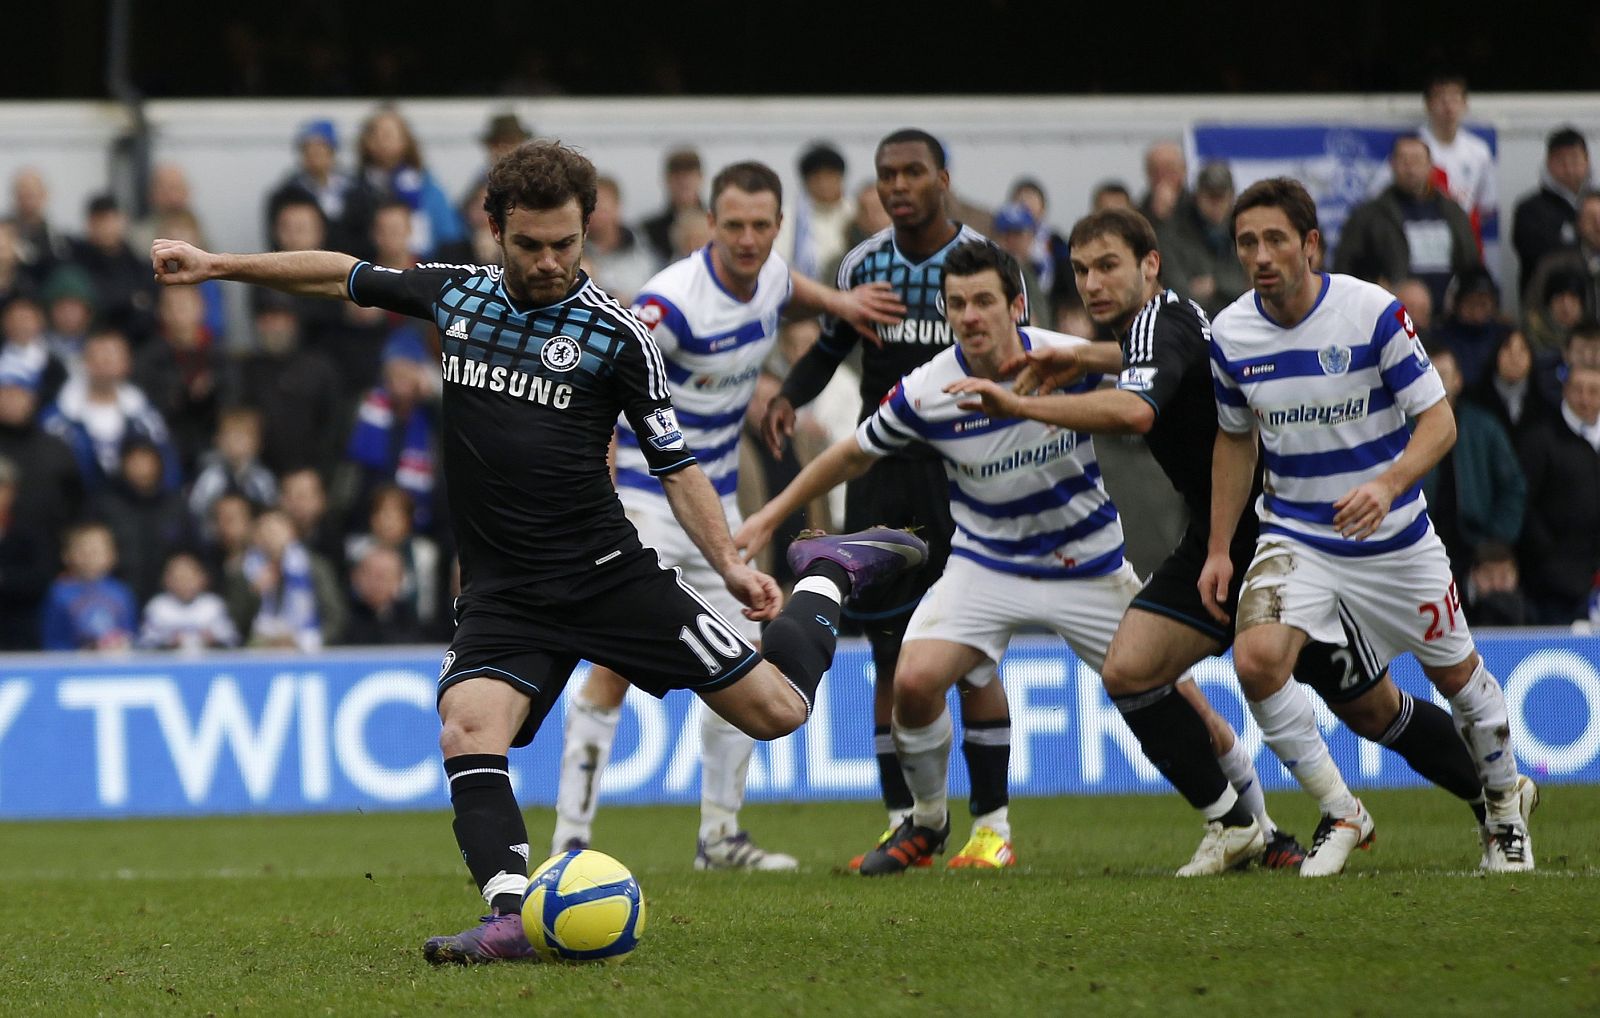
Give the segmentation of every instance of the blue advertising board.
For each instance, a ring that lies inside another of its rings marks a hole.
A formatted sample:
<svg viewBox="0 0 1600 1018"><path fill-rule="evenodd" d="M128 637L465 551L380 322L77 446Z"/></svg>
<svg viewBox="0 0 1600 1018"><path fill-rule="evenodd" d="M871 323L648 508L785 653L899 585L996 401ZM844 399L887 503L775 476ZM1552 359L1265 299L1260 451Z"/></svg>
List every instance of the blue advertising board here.
<svg viewBox="0 0 1600 1018"><path fill-rule="evenodd" d="M401 652L268 656L245 653L197 657L0 657L0 819L444 808L448 803L438 751L434 693L440 650L419 647ZM1016 640L1001 670L1013 710L1012 791L1019 796L1159 791L1165 788L1098 685L1098 677L1056 639ZM1478 646L1506 688L1513 737L1524 770L1548 781L1600 782L1600 638L1547 631L1480 633ZM822 686L813 716L800 732L758 748L750 773L751 801L873 798L878 791L870 728L872 665L863 643L846 641ZM699 801L699 700L681 692L661 702L633 691L628 698L611 765L601 786L608 802L682 803ZM1420 784L1398 757L1351 734L1323 712L1324 729L1340 766L1356 788ZM1196 678L1254 752L1267 788L1288 788L1289 780L1248 721L1228 661L1214 658L1196 668ZM564 705L529 747L512 753L514 783L526 806L553 803ZM1431 693L1410 657L1395 663L1396 681L1418 696ZM953 754L953 779L958 794L966 790L960 754Z"/></svg>

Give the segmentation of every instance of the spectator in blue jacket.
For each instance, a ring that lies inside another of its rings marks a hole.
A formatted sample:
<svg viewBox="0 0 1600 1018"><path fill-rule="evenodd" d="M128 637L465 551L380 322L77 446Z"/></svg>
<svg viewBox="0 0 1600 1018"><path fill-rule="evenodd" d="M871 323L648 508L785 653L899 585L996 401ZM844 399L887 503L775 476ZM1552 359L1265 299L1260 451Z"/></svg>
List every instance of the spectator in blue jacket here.
<svg viewBox="0 0 1600 1018"><path fill-rule="evenodd" d="M163 486L173 490L182 482L179 459L163 417L141 390L130 382L131 364L127 340L116 330L100 330L85 342L83 372L65 383L56 401L40 418L44 427L68 444L77 459L86 490L92 494L104 486L119 470L123 443L131 436L140 436L160 449L163 465Z"/></svg>
<svg viewBox="0 0 1600 1018"><path fill-rule="evenodd" d="M360 137L360 175L378 195L402 200L417 214L413 216L413 252L423 261L442 245L455 244L466 238L465 227L457 211L423 163L419 143L404 118L393 108L382 108L373 114L363 126Z"/></svg>
<svg viewBox="0 0 1600 1018"><path fill-rule="evenodd" d="M115 544L109 528L99 523L85 523L72 528L66 536L64 556L67 571L53 583L47 593L42 622L42 645L45 650L115 650L129 647L137 631L138 609L130 588L110 575L116 564Z"/></svg>

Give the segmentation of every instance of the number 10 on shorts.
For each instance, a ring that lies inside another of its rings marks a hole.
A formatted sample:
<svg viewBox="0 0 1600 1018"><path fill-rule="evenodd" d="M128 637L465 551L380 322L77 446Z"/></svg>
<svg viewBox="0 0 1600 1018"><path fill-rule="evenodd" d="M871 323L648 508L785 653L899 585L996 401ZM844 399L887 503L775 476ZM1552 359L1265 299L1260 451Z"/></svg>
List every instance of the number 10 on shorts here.
<svg viewBox="0 0 1600 1018"><path fill-rule="evenodd" d="M1443 637L1447 631L1453 633L1457 628L1457 621L1461 614L1461 607L1455 583L1452 579L1442 601L1435 603L1425 603L1418 606L1418 613L1427 618L1429 623L1424 636L1424 642L1433 642Z"/></svg>
<svg viewBox="0 0 1600 1018"><path fill-rule="evenodd" d="M679 638L695 655L711 675L716 675L724 666L717 656L730 660L740 660L748 650L738 636L720 619L707 614L699 614L696 620L697 635L687 627L680 628Z"/></svg>

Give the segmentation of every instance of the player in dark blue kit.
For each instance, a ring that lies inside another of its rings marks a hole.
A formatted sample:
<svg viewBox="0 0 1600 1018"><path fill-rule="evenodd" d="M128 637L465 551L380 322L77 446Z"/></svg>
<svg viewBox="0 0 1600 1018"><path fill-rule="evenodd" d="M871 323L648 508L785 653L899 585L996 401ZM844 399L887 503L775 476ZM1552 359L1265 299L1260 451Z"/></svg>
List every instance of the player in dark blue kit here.
<svg viewBox="0 0 1600 1018"><path fill-rule="evenodd" d="M712 709L755 739L776 739L803 724L833 652L841 602L915 567L927 556L921 540L890 529L796 542L788 558L799 579L785 611L775 581L743 564L731 541L721 503L678 430L661 357L646 329L579 269L587 223L596 201L596 172L590 161L557 142L531 142L502 157L489 172L486 206L505 267L426 265L400 272L327 251L247 255L212 254L179 241L157 240L151 250L157 280L170 286L228 279L383 308L434 322L443 337L443 442L446 485L463 574L454 638L440 670L438 707L458 845L492 912L471 930L426 941L423 954L432 962L479 962L533 957L519 917L528 866L528 835L509 780L507 750L530 742L580 658L606 665L657 697L673 689L692 689ZM606 454L619 413L627 417L680 523L753 619L771 620L759 654L697 593L641 544L612 488Z"/></svg>
<svg viewBox="0 0 1600 1018"><path fill-rule="evenodd" d="M880 140L874 157L878 194L893 224L853 248L841 262L837 283L841 290L883 281L893 286L906 309L901 323L877 326L876 340L862 343L859 422L871 415L892 385L953 344L941 293L945 255L963 243L985 238L947 215L950 182L943 145L927 131L910 128L895 131ZM853 600L845 614L870 640L875 669L874 728L876 757L888 822L881 844L911 812L912 800L890 734L894 676L905 629L920 599L944 568L954 527L950 517L948 483L938 454L916 447L885 457L846 487L845 529L856 529L858 519L913 529L928 540L930 555L927 567L879 590L871 599ZM964 754L972 780L971 809L976 817L1006 808L1010 721L1005 693L987 663L960 685ZM794 428L795 410L815 399L862 338L849 323L829 319L818 342L794 365L762 423L763 436L776 455ZM961 852L953 866L977 862Z"/></svg>

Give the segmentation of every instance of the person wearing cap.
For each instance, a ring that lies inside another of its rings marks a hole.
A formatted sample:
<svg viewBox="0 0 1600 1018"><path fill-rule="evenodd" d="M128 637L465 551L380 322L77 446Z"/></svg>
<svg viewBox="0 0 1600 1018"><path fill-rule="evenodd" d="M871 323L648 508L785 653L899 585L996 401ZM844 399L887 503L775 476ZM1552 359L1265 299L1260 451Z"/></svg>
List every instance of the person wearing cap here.
<svg viewBox="0 0 1600 1018"><path fill-rule="evenodd" d="M811 279L821 279L826 268L836 262L850 246L846 239L856 207L847 199L844 186L846 163L841 153L828 142L817 142L807 148L797 163L802 186L785 215L774 246L797 271Z"/></svg>
<svg viewBox="0 0 1600 1018"><path fill-rule="evenodd" d="M704 181L702 163L695 149L684 147L669 152L663 163L664 184L668 199L667 207L639 224L660 265L674 260L673 227L682 211L691 210L699 212L704 218L705 206L702 194Z"/></svg>
<svg viewBox="0 0 1600 1018"><path fill-rule="evenodd" d="M1519 262L1518 292L1528 294L1533 275L1541 260L1553 251L1576 246L1578 209L1581 194L1590 186L1591 163L1585 136L1570 124L1551 131L1547 138L1545 163L1541 170L1539 188L1523 197L1516 206L1513 217L1512 238Z"/></svg>
<svg viewBox="0 0 1600 1018"><path fill-rule="evenodd" d="M355 254L367 254L370 225L377 197L365 182L338 167L338 134L332 120L316 119L303 123L296 132L294 142L298 164L269 195L265 207L267 237L274 238L280 210L287 205L309 201L321 210L327 234L326 242L316 245Z"/></svg>
<svg viewBox="0 0 1600 1018"><path fill-rule="evenodd" d="M1482 263L1470 219L1460 205L1434 185L1432 158L1426 142L1414 134L1398 136L1391 149L1389 163L1394 182L1378 196L1352 210L1341 233L1334 257L1336 271L1391 287L1414 275L1428 284L1436 307L1445 307L1445 295L1453 277Z"/></svg>
<svg viewBox="0 0 1600 1018"><path fill-rule="evenodd" d="M1231 172L1226 162L1214 161L1201 166L1191 198L1178 204L1167 221L1156 228L1162 257L1162 279L1175 291L1196 301L1209 316L1217 314L1249 288L1249 283L1235 253L1231 227L1235 189Z"/></svg>
<svg viewBox="0 0 1600 1018"><path fill-rule="evenodd" d="M82 346L95 319L96 299L92 280L78 266L62 265L52 272L41 292L41 299L46 311L48 325L46 338L52 353L71 369L80 362Z"/></svg>
<svg viewBox="0 0 1600 1018"><path fill-rule="evenodd" d="M1020 201L1013 201L1002 206L994 212L992 234L994 241L1016 261L1020 270L1030 314L1040 322L1053 322L1054 318L1048 296L1043 290L1031 257L1040 223L1028 206Z"/></svg>
<svg viewBox="0 0 1600 1018"><path fill-rule="evenodd" d="M1477 387L1486 373L1490 371L1495 354L1510 330L1510 325L1500 317L1498 286L1486 268L1478 267L1458 275L1449 297L1448 312L1433 332L1435 340L1453 352L1464 387L1470 389Z"/></svg>
<svg viewBox="0 0 1600 1018"><path fill-rule="evenodd" d="M514 112L506 111L491 116L478 140L485 151L485 161L471 183L463 192L457 203L457 209L464 220L470 220L475 206L481 204L480 193L486 182L489 168L503 156L534 137L534 131L527 127Z"/></svg>
<svg viewBox="0 0 1600 1018"><path fill-rule="evenodd" d="M72 242L71 261L90 276L99 299L99 308L106 323L121 330L135 346L141 345L154 331L155 285L147 266L135 256L127 241L128 219L111 194L99 194L90 199L87 206L85 236Z"/></svg>
<svg viewBox="0 0 1600 1018"><path fill-rule="evenodd" d="M1558 357L1564 350L1572 330L1583 319L1585 282L1583 275L1567 267L1561 267L1539 277L1530 286L1530 290L1543 295L1538 303L1529 307L1525 316L1525 331L1527 340L1536 358Z"/></svg>

